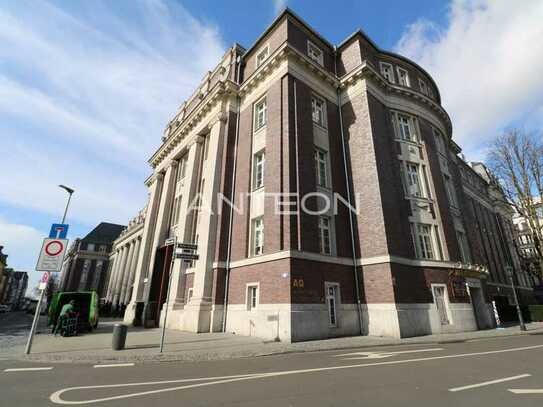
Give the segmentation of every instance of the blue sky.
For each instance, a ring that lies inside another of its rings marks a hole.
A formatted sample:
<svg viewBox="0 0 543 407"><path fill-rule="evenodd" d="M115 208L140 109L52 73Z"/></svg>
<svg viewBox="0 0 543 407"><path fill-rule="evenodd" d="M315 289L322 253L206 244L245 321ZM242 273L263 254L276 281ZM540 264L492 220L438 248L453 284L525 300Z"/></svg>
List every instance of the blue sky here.
<svg viewBox="0 0 543 407"><path fill-rule="evenodd" d="M212 1L208 0L74 1L19 1L0 2L0 137L4 175L0 179L0 241L11 267L32 272L34 284L38 275L33 270L42 239L52 223L60 219L67 194L56 186L62 183L76 188L68 220L71 226L69 237L85 236L100 220L124 224L146 203L147 192L143 182L150 172L146 161L159 144L164 126L206 71L214 66L226 48L235 42L249 47L286 4L331 42L338 43L358 28L362 28L382 48L399 52L417 61L433 75L441 90L444 105L453 119L454 137L469 158L481 161L490 137L509 126L520 125L529 128L541 128L543 118L543 1L525 0L514 8L508 0L394 1Z"/></svg>

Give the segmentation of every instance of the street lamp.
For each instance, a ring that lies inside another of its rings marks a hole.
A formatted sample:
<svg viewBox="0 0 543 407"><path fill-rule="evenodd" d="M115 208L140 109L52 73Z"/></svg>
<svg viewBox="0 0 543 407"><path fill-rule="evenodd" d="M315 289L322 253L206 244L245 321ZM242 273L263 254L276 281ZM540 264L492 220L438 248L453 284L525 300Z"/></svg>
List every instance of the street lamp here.
<svg viewBox="0 0 543 407"><path fill-rule="evenodd" d="M521 310L519 304L515 285L514 280L513 271L513 267L509 265L507 265L503 268L505 268L506 274L510 277L513 294L518 316L520 328L521 331L527 331L524 321Z"/></svg>
<svg viewBox="0 0 543 407"><path fill-rule="evenodd" d="M68 209L70 203L71 197L75 190L67 186L63 185L59 185L59 187L63 189L69 194L67 202L64 213L62 219L61 224L64 224Z"/></svg>

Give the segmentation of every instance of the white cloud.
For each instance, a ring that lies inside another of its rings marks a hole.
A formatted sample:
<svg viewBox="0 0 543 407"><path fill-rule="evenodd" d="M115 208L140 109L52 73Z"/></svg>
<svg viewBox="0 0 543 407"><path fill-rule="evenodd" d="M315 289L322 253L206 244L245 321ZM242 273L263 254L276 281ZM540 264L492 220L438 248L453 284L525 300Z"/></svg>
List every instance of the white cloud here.
<svg viewBox="0 0 543 407"><path fill-rule="evenodd" d="M481 155L488 140L502 129L523 120L528 120L522 123L528 127L532 126L531 120L538 120L541 124L543 101L543 21L543 3L539 0L526 0L517 5L505 0L453 0L450 6L447 25L443 27L432 21L420 20L409 26L395 47L395 51L416 61L432 75L440 88L444 106L452 117L455 139L470 153Z"/></svg>
<svg viewBox="0 0 543 407"><path fill-rule="evenodd" d="M0 67L0 141L2 145L2 162L5 173L0 179L0 205L28 208L57 216L65 198L55 185L64 183L77 189L70 214L73 219L91 226L102 220L124 223L145 204L146 190L143 182L151 170L147 163L148 158L159 144L163 129L181 102L190 95L206 72L218 62L224 51L223 42L216 27L196 19L177 3L158 0L141 0L122 7L118 2L103 1L63 3L61 7L49 2L1 2L0 7Z"/></svg>

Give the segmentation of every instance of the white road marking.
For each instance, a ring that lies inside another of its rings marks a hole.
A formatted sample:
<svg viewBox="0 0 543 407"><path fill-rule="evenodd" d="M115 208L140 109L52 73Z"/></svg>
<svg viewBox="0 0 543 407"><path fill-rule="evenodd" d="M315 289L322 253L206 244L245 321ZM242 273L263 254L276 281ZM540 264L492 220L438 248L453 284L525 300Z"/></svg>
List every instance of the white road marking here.
<svg viewBox="0 0 543 407"><path fill-rule="evenodd" d="M471 389L486 386L500 383L519 379L532 376L530 375L532 374L524 374L520 375L493 380L465 386L453 388L449 389L450 392L454 392Z"/></svg>
<svg viewBox="0 0 543 407"><path fill-rule="evenodd" d="M116 364L99 364L92 366L95 368L101 368L118 367L128 367L136 365L133 363L118 363Z"/></svg>
<svg viewBox="0 0 543 407"><path fill-rule="evenodd" d="M441 351L445 349L441 348L431 348L429 349L416 349L403 351L387 352L356 352L344 354L337 355L333 355L333 357L341 357L346 360L369 359L375 359L391 357L396 355L410 353ZM353 357L344 358L347 356L351 356Z"/></svg>
<svg viewBox="0 0 543 407"><path fill-rule="evenodd" d="M378 362L350 365L330 366L326 367L264 373L257 373L244 375L202 378L136 383L131 383L107 385L80 386L61 389L51 394L50 399L53 403L68 405L76 405L97 403L107 401L123 399L187 389L245 380L249 380L298 374L331 371L347 369L404 364L437 360L470 357L530 350L543 348L543 344L523 347L459 354L438 356L423 358ZM70 391L79 390L113 388L159 384L190 382L211 380L209 382L186 385L175 387L126 394L95 399L74 401L63 400L61 396L65 393Z"/></svg>
<svg viewBox="0 0 543 407"><path fill-rule="evenodd" d="M508 389L508 391L513 393L516 394L543 394L543 389Z"/></svg>
<svg viewBox="0 0 543 407"><path fill-rule="evenodd" d="M54 368L52 367L33 367L29 368L12 368L4 369L4 372L14 372L33 371L42 371L51 370Z"/></svg>

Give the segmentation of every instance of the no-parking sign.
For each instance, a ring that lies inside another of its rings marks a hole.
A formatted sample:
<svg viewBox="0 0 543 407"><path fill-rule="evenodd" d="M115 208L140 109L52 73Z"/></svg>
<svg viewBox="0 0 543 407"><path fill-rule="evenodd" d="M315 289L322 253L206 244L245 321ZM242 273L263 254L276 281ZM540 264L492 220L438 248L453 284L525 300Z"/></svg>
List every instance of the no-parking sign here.
<svg viewBox="0 0 543 407"><path fill-rule="evenodd" d="M64 256L68 242L69 241L66 239L45 238L43 242L42 247L36 268L37 271L42 271L57 272L61 271Z"/></svg>

